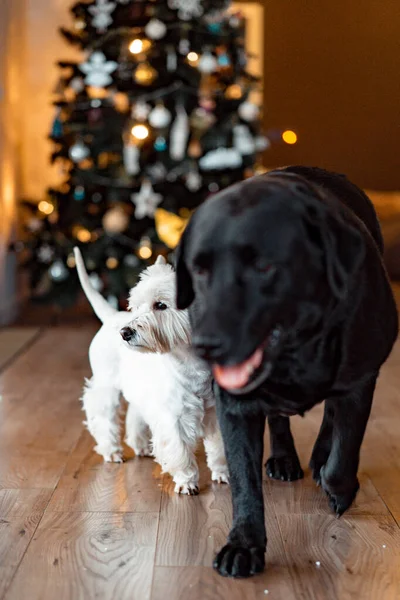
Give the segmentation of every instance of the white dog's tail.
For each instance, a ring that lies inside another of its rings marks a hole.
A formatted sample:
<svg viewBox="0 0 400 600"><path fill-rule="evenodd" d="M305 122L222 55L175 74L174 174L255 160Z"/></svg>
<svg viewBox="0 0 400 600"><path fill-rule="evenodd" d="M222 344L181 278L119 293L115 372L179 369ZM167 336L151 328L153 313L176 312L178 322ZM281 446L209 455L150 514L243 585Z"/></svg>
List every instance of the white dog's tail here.
<svg viewBox="0 0 400 600"><path fill-rule="evenodd" d="M74 252L79 279L83 290L93 309L98 318L103 322L109 317L110 317L119 312L113 308L98 291L95 290L92 285L84 264L83 258L79 248L75 247Z"/></svg>

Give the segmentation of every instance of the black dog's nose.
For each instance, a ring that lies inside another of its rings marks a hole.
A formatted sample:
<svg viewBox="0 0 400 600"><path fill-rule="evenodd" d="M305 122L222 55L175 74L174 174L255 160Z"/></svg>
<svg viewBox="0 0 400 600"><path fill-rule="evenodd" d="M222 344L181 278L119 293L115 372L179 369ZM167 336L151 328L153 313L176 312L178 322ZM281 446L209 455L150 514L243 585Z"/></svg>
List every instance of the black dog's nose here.
<svg viewBox="0 0 400 600"><path fill-rule="evenodd" d="M221 342L218 338L203 336L195 336L193 339L193 345L195 349L198 356L207 360L215 360L221 356L223 351Z"/></svg>
<svg viewBox="0 0 400 600"><path fill-rule="evenodd" d="M128 342L129 341L134 337L135 331L129 327L125 327L120 330L120 335L122 336L123 340Z"/></svg>

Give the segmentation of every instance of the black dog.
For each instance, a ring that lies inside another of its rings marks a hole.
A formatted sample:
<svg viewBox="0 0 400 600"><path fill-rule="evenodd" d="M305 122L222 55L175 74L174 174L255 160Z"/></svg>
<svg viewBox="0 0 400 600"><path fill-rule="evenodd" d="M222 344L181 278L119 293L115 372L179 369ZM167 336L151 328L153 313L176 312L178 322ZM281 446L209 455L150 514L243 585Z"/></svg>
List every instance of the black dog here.
<svg viewBox="0 0 400 600"><path fill-rule="evenodd" d="M196 212L183 235L177 258L178 308L191 307L194 346L198 354L211 364L216 382L217 407L231 478L234 518L227 545L217 555L215 566L221 575L245 577L263 570L266 538L262 489L263 436L266 416L270 427L271 457L266 464L269 477L291 481L303 477L290 429L288 416L303 413L325 399L324 419L312 455L310 465L314 478L327 493L331 507L340 516L353 502L359 487L357 476L360 448L369 416L375 386L380 368L390 353L398 332L397 310L382 259L383 242L374 208L365 194L343 176L314 168L291 167L247 180L224 191L206 201Z"/></svg>

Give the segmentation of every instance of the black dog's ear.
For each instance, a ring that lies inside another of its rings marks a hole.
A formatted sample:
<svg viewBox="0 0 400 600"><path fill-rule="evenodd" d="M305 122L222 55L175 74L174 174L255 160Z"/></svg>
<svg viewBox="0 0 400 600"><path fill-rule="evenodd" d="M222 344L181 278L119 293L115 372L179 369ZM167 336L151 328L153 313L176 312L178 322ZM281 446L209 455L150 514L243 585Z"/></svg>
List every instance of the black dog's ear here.
<svg viewBox="0 0 400 600"><path fill-rule="evenodd" d="M192 303L195 297L191 275L187 267L185 255L185 249L187 246L190 233L191 223L190 221L182 235L176 251L176 257L175 264L177 283L177 296L176 300L178 309L182 310L188 308Z"/></svg>
<svg viewBox="0 0 400 600"><path fill-rule="evenodd" d="M315 227L314 234L318 235L325 258L328 282L333 293L339 300L344 299L347 294L351 278L357 271L365 257L365 243L361 231L351 224L345 221L342 216L333 212L331 208L319 202L308 207L308 221Z"/></svg>

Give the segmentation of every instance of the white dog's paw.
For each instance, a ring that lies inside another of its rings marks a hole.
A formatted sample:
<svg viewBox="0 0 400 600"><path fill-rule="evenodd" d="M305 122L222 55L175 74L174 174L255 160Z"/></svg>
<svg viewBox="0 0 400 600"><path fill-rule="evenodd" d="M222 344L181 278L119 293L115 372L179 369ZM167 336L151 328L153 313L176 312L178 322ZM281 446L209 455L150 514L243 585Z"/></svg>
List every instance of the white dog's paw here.
<svg viewBox="0 0 400 600"><path fill-rule="evenodd" d="M153 457L152 449L150 445L146 445L148 446L140 447L133 447L136 456L141 457Z"/></svg>
<svg viewBox="0 0 400 600"><path fill-rule="evenodd" d="M176 483L174 492L178 494L194 496L199 494L199 488L197 484L198 483L194 483L189 482L185 483Z"/></svg>
<svg viewBox="0 0 400 600"><path fill-rule="evenodd" d="M213 482L217 482L219 484L229 484L229 473L227 467L219 469L217 469L212 471L211 478Z"/></svg>
<svg viewBox="0 0 400 600"><path fill-rule="evenodd" d="M104 461L110 463L124 463L123 452L121 448L107 448L107 449L96 446L95 449L96 452L103 457Z"/></svg>

